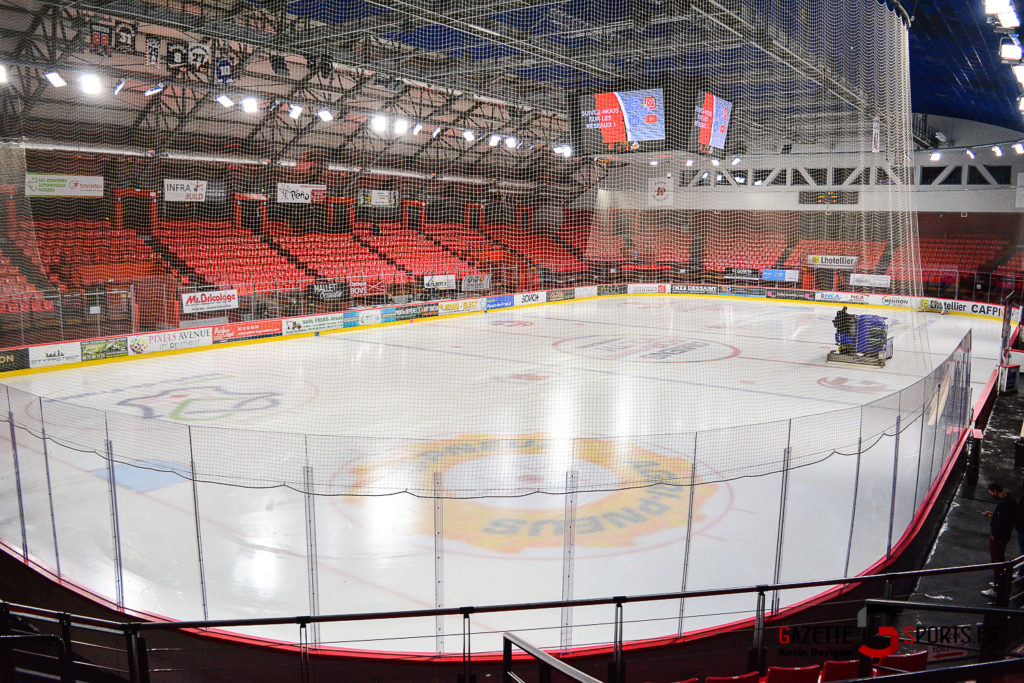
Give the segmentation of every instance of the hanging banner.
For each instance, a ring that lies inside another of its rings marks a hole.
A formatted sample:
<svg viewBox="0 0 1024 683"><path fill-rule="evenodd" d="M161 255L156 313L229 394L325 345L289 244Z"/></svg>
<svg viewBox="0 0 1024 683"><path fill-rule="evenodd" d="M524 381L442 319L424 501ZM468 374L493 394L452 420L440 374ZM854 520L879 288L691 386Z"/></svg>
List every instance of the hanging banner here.
<svg viewBox="0 0 1024 683"><path fill-rule="evenodd" d="M891 276L887 275L852 273L850 276L850 285L857 286L880 288L889 288L891 285Z"/></svg>
<svg viewBox="0 0 1024 683"><path fill-rule="evenodd" d="M456 287L456 275L425 275L423 285L425 289L448 290L454 290Z"/></svg>
<svg viewBox="0 0 1024 683"><path fill-rule="evenodd" d="M491 289L491 282L492 278L491 274L469 275L462 279L461 286L461 290L465 292L472 291L485 291Z"/></svg>
<svg viewBox="0 0 1024 683"><path fill-rule="evenodd" d="M319 204L326 203L327 191L326 185L310 184L277 183L277 203Z"/></svg>
<svg viewBox="0 0 1024 683"><path fill-rule="evenodd" d="M235 59L230 56L222 56L217 58L215 66L215 82L219 84L230 84L234 82Z"/></svg>
<svg viewBox="0 0 1024 683"><path fill-rule="evenodd" d="M226 289L217 291L186 293L181 294L182 305L181 310L183 314L190 314L221 310L238 309L238 295L236 289Z"/></svg>
<svg viewBox="0 0 1024 683"><path fill-rule="evenodd" d="M350 296L355 297L363 297L382 296L387 293L386 281L380 279L371 279L367 280L350 280L348 284Z"/></svg>
<svg viewBox="0 0 1024 683"><path fill-rule="evenodd" d="M357 196L357 205L362 206L385 207L392 207L397 206L397 193L392 190L361 190Z"/></svg>
<svg viewBox="0 0 1024 683"><path fill-rule="evenodd" d="M166 60L167 58L167 68L173 70L183 70L188 68L188 45L182 42L169 42L167 45Z"/></svg>
<svg viewBox="0 0 1024 683"><path fill-rule="evenodd" d="M208 70L211 59L211 50L209 45L202 43L190 43L188 46L188 67L193 71L199 73L204 73Z"/></svg>
<svg viewBox="0 0 1024 683"><path fill-rule="evenodd" d="M881 140L880 127L880 117L874 117L872 124L872 134L871 147L872 153L879 153L880 151Z"/></svg>
<svg viewBox="0 0 1024 683"><path fill-rule="evenodd" d="M134 53L136 49L137 30L136 25L128 22L119 21L115 23L114 32L114 49L118 52L130 54Z"/></svg>
<svg viewBox="0 0 1024 683"><path fill-rule="evenodd" d="M648 207L667 206L673 204L673 188L670 180L666 178L652 178L648 180Z"/></svg>
<svg viewBox="0 0 1024 683"><path fill-rule="evenodd" d="M77 176L45 174L25 173L25 197L54 197L58 196L100 198L104 197L104 178L100 176Z"/></svg>
<svg viewBox="0 0 1024 683"><path fill-rule="evenodd" d="M90 45L90 51L99 55L109 55L111 50L113 31L113 27L107 24L97 23L91 24Z"/></svg>
<svg viewBox="0 0 1024 683"><path fill-rule="evenodd" d="M207 181L172 179L164 179L163 200L170 202L203 202L206 200L207 188Z"/></svg>
<svg viewBox="0 0 1024 683"><path fill-rule="evenodd" d="M859 256L828 255L807 255L807 265L814 268L839 269L854 269L859 261Z"/></svg>
<svg viewBox="0 0 1024 683"><path fill-rule="evenodd" d="M145 64L148 66L154 66L159 65L161 40L159 38L151 36L147 36L145 40Z"/></svg>
<svg viewBox="0 0 1024 683"><path fill-rule="evenodd" d="M765 281L778 282L799 282L799 270L764 269L761 274L761 279Z"/></svg>

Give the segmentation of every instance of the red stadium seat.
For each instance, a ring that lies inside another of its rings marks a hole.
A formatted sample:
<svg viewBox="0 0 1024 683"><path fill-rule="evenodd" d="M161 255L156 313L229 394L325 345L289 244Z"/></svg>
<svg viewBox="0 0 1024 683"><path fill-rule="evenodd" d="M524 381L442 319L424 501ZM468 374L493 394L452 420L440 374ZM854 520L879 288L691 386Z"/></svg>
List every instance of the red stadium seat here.
<svg viewBox="0 0 1024 683"><path fill-rule="evenodd" d="M819 665L813 665L801 667L783 667L773 666L769 667L765 683L817 683L820 669Z"/></svg>
<svg viewBox="0 0 1024 683"><path fill-rule="evenodd" d="M928 656L927 650L903 654L895 654L884 657L879 661L877 666L874 670L874 676L884 676L899 672L917 672L924 671L926 667ZM893 669L898 671L888 671L885 669Z"/></svg>
<svg viewBox="0 0 1024 683"><path fill-rule="evenodd" d="M857 678L859 674L859 660L826 660L822 668L821 683L829 683Z"/></svg>
<svg viewBox="0 0 1024 683"><path fill-rule="evenodd" d="M705 678L705 683L758 683L760 677L758 671L755 671L744 674L735 676L709 676Z"/></svg>

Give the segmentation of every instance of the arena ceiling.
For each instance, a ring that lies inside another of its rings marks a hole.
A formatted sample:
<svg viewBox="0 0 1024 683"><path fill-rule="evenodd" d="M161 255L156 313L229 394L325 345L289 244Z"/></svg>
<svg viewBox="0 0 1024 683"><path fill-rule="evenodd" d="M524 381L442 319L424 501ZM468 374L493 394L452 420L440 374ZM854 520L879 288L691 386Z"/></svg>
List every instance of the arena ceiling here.
<svg viewBox="0 0 1024 683"><path fill-rule="evenodd" d="M572 92L656 82L666 73L700 70L702 53L717 49L715 80L729 86L752 43L769 61L786 66L786 79L773 78L774 95L791 96L795 114L771 130L753 114L747 122L747 138L769 135L799 141L801 134L840 124L795 104L825 93L853 110L864 106L839 78L810 64L798 45L779 46L779 28L803 22L804 30L855 30L845 26L815 27L786 0L757 0L773 10L770 23L740 0L267 0L259 4L248 0L0 0L0 56L8 67L14 96L0 94L0 135L9 140L60 141L87 136L95 142L168 157L185 152L282 162L316 155L427 174L463 168L489 173L536 178L538 167L556 163L550 149L568 142L567 112ZM998 56L1000 36L986 23L981 0L904 0L912 21L910 33L913 111L952 116L1023 130L1016 78ZM116 97L68 102L72 88L54 89L41 76L54 68L100 71L108 86L124 81ZM209 69L170 71L165 63L170 45L198 42L208 45ZM131 51L95 49L95 24L113 29L128 22L138 34ZM426 126L419 136L373 135L369 128L375 111ZM215 98L228 92L235 102L251 94L260 100L255 113L221 107ZM232 59L232 83L216 83L216 60L223 55ZM144 37L160 41L157 63L149 61ZM477 130L477 139L467 144L462 131ZM313 113L322 109L332 113L329 123ZM296 105L304 108L300 117L288 116ZM495 150L486 138L501 135ZM66 121L69 104L75 121Z"/></svg>

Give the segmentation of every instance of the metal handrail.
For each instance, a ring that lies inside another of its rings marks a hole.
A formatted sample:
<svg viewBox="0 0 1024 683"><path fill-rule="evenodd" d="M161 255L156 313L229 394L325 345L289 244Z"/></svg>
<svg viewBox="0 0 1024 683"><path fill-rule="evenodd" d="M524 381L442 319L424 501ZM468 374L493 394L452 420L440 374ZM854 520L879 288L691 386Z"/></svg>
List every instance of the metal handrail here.
<svg viewBox="0 0 1024 683"><path fill-rule="evenodd" d="M600 680L588 675L548 654L512 633L506 632L503 635L503 660L502 665L503 681L511 678L517 681L523 680L511 672L512 658L512 646L514 645L530 655L541 664L540 681L550 681L551 672L555 671L579 683L601 683Z"/></svg>

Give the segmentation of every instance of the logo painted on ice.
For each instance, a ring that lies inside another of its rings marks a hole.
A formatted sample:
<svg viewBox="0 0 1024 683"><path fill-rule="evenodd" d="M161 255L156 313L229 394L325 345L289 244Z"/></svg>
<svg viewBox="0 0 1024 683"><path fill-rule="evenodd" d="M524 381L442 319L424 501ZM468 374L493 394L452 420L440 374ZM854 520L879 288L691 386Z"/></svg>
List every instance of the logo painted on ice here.
<svg viewBox="0 0 1024 683"><path fill-rule="evenodd" d="M171 388L155 394L128 398L118 402L117 405L140 410L144 419L156 419L163 418L183 422L207 422L226 419L240 414L271 410L279 406L281 397L280 392L241 392L231 391L216 385L197 385Z"/></svg>
<svg viewBox="0 0 1024 683"><path fill-rule="evenodd" d="M739 355L740 351L735 347L716 341L667 337L652 335L616 334L612 335L591 335L563 340L555 343L554 347L561 351L580 356L602 360L625 362L656 363L687 363L725 360Z"/></svg>

